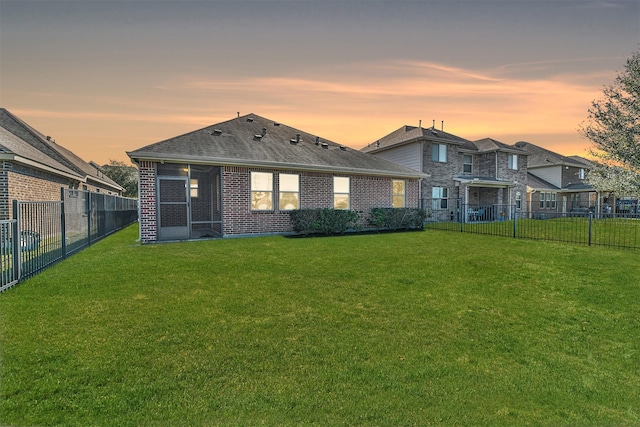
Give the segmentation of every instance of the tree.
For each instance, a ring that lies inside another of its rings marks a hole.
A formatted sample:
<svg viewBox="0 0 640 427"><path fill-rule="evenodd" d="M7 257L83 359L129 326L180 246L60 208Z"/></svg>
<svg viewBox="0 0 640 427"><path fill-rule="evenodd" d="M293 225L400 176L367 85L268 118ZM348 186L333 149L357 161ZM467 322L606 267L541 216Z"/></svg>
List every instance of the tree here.
<svg viewBox="0 0 640 427"><path fill-rule="evenodd" d="M123 196L128 197L137 197L138 193L138 173L135 167L120 161L110 159L109 164L101 166L101 171L107 176L124 188Z"/></svg>
<svg viewBox="0 0 640 427"><path fill-rule="evenodd" d="M624 68L617 76L613 84L604 87L602 99L593 101L588 111L588 119L579 129L580 134L592 142L590 153L595 159L594 168L589 174L586 181L601 191L615 192L620 195L640 193L640 50L628 58Z"/></svg>

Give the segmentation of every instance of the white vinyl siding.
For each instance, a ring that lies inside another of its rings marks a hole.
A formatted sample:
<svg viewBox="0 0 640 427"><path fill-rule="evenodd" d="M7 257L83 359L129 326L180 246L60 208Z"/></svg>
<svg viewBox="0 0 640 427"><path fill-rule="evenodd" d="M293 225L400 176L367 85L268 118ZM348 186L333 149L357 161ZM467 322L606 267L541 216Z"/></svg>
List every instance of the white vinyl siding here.
<svg viewBox="0 0 640 427"><path fill-rule="evenodd" d="M379 153L375 153L376 156L412 169L418 171L422 171L422 161L421 148L419 144L415 143L383 151Z"/></svg>
<svg viewBox="0 0 640 427"><path fill-rule="evenodd" d="M550 167L537 168L528 170L532 174L552 184L557 187L562 187L562 166L552 166Z"/></svg>

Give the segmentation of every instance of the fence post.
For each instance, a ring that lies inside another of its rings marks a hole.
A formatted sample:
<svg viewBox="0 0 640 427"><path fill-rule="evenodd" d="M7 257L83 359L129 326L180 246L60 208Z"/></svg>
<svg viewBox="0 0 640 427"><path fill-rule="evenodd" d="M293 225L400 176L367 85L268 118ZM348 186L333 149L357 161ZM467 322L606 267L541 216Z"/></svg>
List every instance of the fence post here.
<svg viewBox="0 0 640 427"><path fill-rule="evenodd" d="M591 246L592 240L592 226L593 214L590 210L589 212L588 233L588 246Z"/></svg>
<svg viewBox="0 0 640 427"><path fill-rule="evenodd" d="M65 188L61 188L61 205L60 210L61 214L60 215L61 235L62 243L61 241L62 253L62 259L65 259L67 255L66 240L66 227L65 204Z"/></svg>
<svg viewBox="0 0 640 427"><path fill-rule="evenodd" d="M86 211L87 215L87 225L88 235L87 246L91 245L91 209L92 205L91 196L91 191L87 191L86 195L87 195Z"/></svg>
<svg viewBox="0 0 640 427"><path fill-rule="evenodd" d="M517 236L517 206L515 205L513 205L513 237L516 238Z"/></svg>
<svg viewBox="0 0 640 427"><path fill-rule="evenodd" d="M20 220L19 204L17 200L13 200L13 219L15 220L12 226L12 232L13 236L12 243L12 257L14 272L15 272L14 279L20 280L21 276L21 251Z"/></svg>

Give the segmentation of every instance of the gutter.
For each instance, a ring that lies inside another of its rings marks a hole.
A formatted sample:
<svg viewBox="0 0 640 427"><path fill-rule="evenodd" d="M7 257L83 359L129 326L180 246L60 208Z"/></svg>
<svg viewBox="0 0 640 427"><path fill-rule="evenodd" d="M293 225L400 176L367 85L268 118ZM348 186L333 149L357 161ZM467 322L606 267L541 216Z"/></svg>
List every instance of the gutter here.
<svg viewBox="0 0 640 427"><path fill-rule="evenodd" d="M256 167L282 169L292 169L311 172L336 172L357 175L361 175L391 177L408 178L413 179L427 178L432 175L418 172L409 172L373 169L367 169L348 167L338 167L315 165L288 163L284 163L269 161L259 161L241 160L229 158L199 158L195 159L187 156L170 158L148 155L133 156L129 153L127 153L135 162L143 160L157 162L178 162L194 164L201 164L223 166Z"/></svg>

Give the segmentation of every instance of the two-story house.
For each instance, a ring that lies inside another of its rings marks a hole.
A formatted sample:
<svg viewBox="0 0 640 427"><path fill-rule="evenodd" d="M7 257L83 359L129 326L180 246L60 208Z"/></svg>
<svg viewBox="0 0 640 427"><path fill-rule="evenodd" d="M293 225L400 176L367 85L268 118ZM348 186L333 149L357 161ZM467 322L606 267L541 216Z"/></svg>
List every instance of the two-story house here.
<svg viewBox="0 0 640 427"><path fill-rule="evenodd" d="M510 207L516 206L520 209L526 209L524 196L526 192L527 164L528 152L489 138L474 142L434 128L425 128L406 125L365 147L361 150L430 175L421 180L420 193L423 207L431 210L433 215L440 219L458 219L461 213L468 220L496 220L510 217L512 213Z"/></svg>
<svg viewBox="0 0 640 427"><path fill-rule="evenodd" d="M530 210L534 216L551 213L558 214L565 214L573 212L583 213L589 210L595 211L598 207L599 199L597 192L593 187L585 182L585 178L591 167L589 161L577 156L565 156L525 141L519 141L515 146L530 153L528 165L527 190L527 198Z"/></svg>

